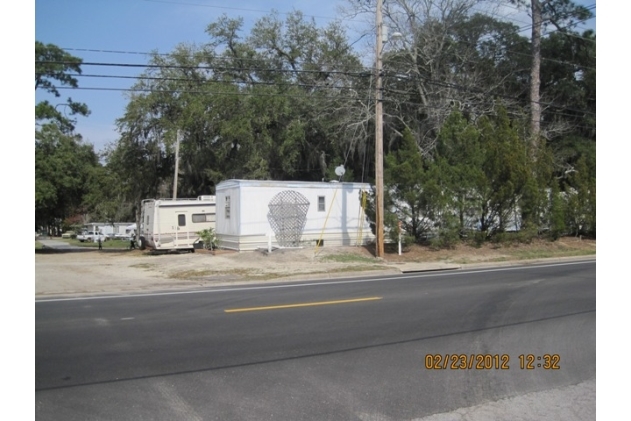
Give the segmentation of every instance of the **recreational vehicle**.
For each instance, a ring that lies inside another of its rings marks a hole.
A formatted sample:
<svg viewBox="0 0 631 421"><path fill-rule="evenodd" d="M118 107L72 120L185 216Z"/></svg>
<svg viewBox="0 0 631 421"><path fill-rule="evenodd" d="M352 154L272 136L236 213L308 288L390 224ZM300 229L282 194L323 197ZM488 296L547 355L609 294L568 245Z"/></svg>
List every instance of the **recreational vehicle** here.
<svg viewBox="0 0 631 421"><path fill-rule="evenodd" d="M160 251L179 250L188 250L193 251L200 241L199 232L206 229L215 228L215 196L200 196L195 199L147 199L142 201L141 218L141 227L139 235L139 248L143 250L149 248Z"/></svg>

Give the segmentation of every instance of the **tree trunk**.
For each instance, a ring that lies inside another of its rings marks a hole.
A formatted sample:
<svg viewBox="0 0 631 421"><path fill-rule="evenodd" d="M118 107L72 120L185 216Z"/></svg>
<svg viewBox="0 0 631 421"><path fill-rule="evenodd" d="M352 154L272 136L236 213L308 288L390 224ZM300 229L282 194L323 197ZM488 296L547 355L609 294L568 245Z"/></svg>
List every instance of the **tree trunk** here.
<svg viewBox="0 0 631 421"><path fill-rule="evenodd" d="M530 131L531 139L531 157L534 161L539 145L540 126L541 116L540 93L540 72L541 50L541 35L542 17L540 0L531 0L532 22L532 53L531 76L530 87L531 119Z"/></svg>

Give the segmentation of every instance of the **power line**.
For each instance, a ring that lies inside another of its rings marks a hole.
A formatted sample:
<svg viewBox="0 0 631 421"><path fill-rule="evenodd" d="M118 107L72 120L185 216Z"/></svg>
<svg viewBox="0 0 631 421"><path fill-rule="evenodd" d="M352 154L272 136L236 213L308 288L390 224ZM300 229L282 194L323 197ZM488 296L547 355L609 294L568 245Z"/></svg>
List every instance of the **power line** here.
<svg viewBox="0 0 631 421"><path fill-rule="evenodd" d="M116 63L89 63L87 62L82 65L122 66L120 67L173 68L189 68L196 67L204 70L205 66L200 65L196 66L158 65L151 65ZM132 51L110 50L87 49L63 48L67 51L78 51L138 55L156 55L168 57L173 55L174 53L138 52ZM273 71L294 73L313 72L322 72L319 70L308 71L306 70L280 69L265 69L264 71ZM559 60L553 58L541 57L541 61L547 61L572 66L577 66L577 64ZM595 43L595 40L568 32L563 32L564 35ZM503 53L510 53L527 57L531 55L510 49L504 49ZM225 70L252 71L263 71L262 69L252 69L232 68L226 67ZM260 61L255 58L239 58L238 60L244 62L257 63ZM229 57L217 57L213 56L213 60L224 61L232 60L235 58ZM478 45L476 43L459 40L460 43L474 47ZM596 71L596 67L578 66L582 68ZM295 64L300 65L311 64L306 62L296 61ZM548 31L546 34L557 32L564 28ZM475 64L475 61L471 60L466 62ZM530 42L527 38L522 42ZM58 62L58 64L68 64L64 62ZM40 63L53 63L43 61ZM334 70L328 73L335 73ZM191 53L196 55L196 52Z"/></svg>
<svg viewBox="0 0 631 421"><path fill-rule="evenodd" d="M110 50L89 49L62 48L67 51L75 51L122 54L139 55L152 55L157 53ZM584 66L551 58L541 57L542 61L554 62L560 64L575 66L591 70L596 70L595 67ZM530 54L508 49L504 49L503 53L510 53L522 56L530 57ZM594 40L569 33L564 33L564 35L571 36L591 42L596 42ZM230 57L213 57L214 60L227 62L235 59ZM241 61L255 63L260 61L257 59L239 58L238 60ZM168 57L173 55L173 53L158 53L156 55ZM460 43L471 46L475 46L473 43L460 41ZM298 65L312 64L299 61L295 62ZM143 65L138 64L132 67L143 67ZM466 63L476 63L472 60ZM244 70L250 70L257 71L253 69L241 69ZM165 67L167 66L154 65L160 67ZM269 69L266 69L266 71L273 71ZM288 69L285 71L293 71ZM115 65L113 62L111 66ZM150 65L145 66L149 67Z"/></svg>
<svg viewBox="0 0 631 421"><path fill-rule="evenodd" d="M131 88L78 87L76 88L59 86L55 89L68 89L91 90L114 91L143 92L148 93L194 93L218 95L257 95L268 96L299 97L303 98L305 95L273 94L268 94L245 92L213 92L185 89L171 89ZM205 80L201 83L219 83L224 84L229 83L235 85L290 87L296 86L301 87L324 89L334 89L340 91L351 89L350 87L341 87L321 85L293 84L273 82L239 81L241 82L228 82L212 80ZM451 83L446 82L434 81L419 76L414 78L410 77L409 80L416 79L424 79L425 83L435 86L449 88L473 94L479 94L518 101L522 101L522 98L510 95L494 94L485 91L477 90ZM571 111L596 115L586 110L580 110L542 101L538 101L539 104L545 106L565 109ZM187 79L173 78L144 77L139 79L155 80L188 81ZM97 77L120 78L124 79L135 78L127 76L116 76L84 75L87 77ZM338 96L330 99L356 100L358 97L349 97ZM401 93L386 89L383 91L400 94Z"/></svg>
<svg viewBox="0 0 631 421"><path fill-rule="evenodd" d="M156 54L160 55L165 56L171 55L173 53L165 53L143 52L139 52L119 50L98 49L76 48L68 48L64 47L63 50L68 51L92 52L103 53L123 54L138 55L151 55Z"/></svg>
<svg viewBox="0 0 631 421"><path fill-rule="evenodd" d="M186 65L170 65L148 64L116 63L94 62L82 62L80 66L95 66L112 67L135 68L162 69L175 69L198 70L231 71L243 71L266 72L293 73L324 74L339 74L351 76L366 76L365 72L355 72L328 70L308 70L286 69L245 68L239 67L229 67L205 65L198 65L194 66ZM64 61L51 61L44 60L40 61L36 61L35 64L59 64L66 65L75 63Z"/></svg>
<svg viewBox="0 0 631 421"><path fill-rule="evenodd" d="M280 69L278 68L251 68L228 66L206 65L176 65L154 64L137 64L123 63L101 62L82 62L81 66L97 66L158 69L189 69L222 71L253 72L273 72L297 74L303 73L320 74L340 74L350 76L366 76L365 73L373 70L365 69L360 72L356 72L329 70ZM541 60L577 67L589 70L596 70L596 68L551 58L542 57ZM530 58L530 54L519 52L514 50L504 49L502 53L510 53ZM45 61L36 61L36 64L70 64L67 62ZM226 62L233 58L217 57L216 60ZM129 54L147 54L149 53L129 52L125 52ZM476 63L473 59L466 62L472 65ZM297 62L298 65L313 64L311 63ZM111 50L88 50L91 51L113 51ZM593 41L588 38L579 37L582 39ZM464 43L473 46L473 43ZM245 61L256 61L253 59ZM168 56L173 54L164 54Z"/></svg>
<svg viewBox="0 0 631 421"><path fill-rule="evenodd" d="M75 88L64 86L59 86L55 89L64 90L77 90L100 91L113 91L139 93L161 93L180 94L184 93L189 94L202 94L212 96L222 95L223 96L256 96L293 98L304 99L305 97L304 93L295 95L283 93L272 93L250 92L236 91L238 92L228 92L206 91L186 89L161 89L139 88L116 88L94 87L79 87ZM341 100L360 100L360 97L352 97L336 96L329 98L322 98L320 99Z"/></svg>
<svg viewBox="0 0 631 421"><path fill-rule="evenodd" d="M137 55L151 55L170 56L174 53L139 52L116 50L90 49L86 49L64 48L64 50L71 51L78 51ZM558 28L545 33L548 34L558 31L563 31L564 35L576 37L587 41L596 42L594 40L577 35L564 31L565 28ZM575 66L575 64L561 61L555 59L542 57L541 60L554 62L560 64L565 64ZM146 65L120 64L120 66L133 67L155 67L159 65ZM529 56L528 54L506 49L505 52L512 53L524 56ZM307 71L283 69L273 70L276 71L285 71L294 73ZM532 27L532 23L524 27L518 28L517 32L521 32ZM477 44L460 40L459 42L473 47L477 46ZM187 4L185 3L170 2L161 0L145 0L149 1L182 4ZM593 14L591 17L578 21L577 23L583 22L595 18ZM217 60L228 60L228 58L222 57L213 57ZM238 60L254 62L257 59L240 59ZM588 10L595 8L595 4L587 7ZM112 66L115 64L106 64L102 63L97 65ZM266 12L261 10L242 9L251 11ZM591 70L595 70L595 68L580 66ZM479 13L487 16L491 16L489 14ZM82 63L88 65L94 63ZM160 66L163 67L174 67L172 66ZM211 7L221 7L219 6L208 6ZM237 7L232 9L240 10ZM500 15L493 14L495 17ZM296 64L305 64L299 62ZM549 18L543 21L550 20ZM482 41L483 36L479 41ZM265 71L272 71L268 69ZM505 16L503 19L507 19ZM229 9L229 7L224 7Z"/></svg>
<svg viewBox="0 0 631 421"><path fill-rule="evenodd" d="M159 65L128 64L122 63L82 63L83 65L106 66L132 67L139 68L156 68L161 70L165 68L176 69L187 69L221 71L235 71L266 72L319 74L339 74L351 77L366 77L370 75L370 72L323 71L319 70L267 69L249 69L234 67L206 66ZM478 90L452 83L432 80L419 74L418 76L407 76L406 79L411 80L422 80L427 84L479 94L488 95L487 92ZM91 75L85 77L96 77L109 78L159 80L185 81L188 79L144 76L134 77L129 76ZM235 84L248 85L291 86L300 86L300 84L291 84L275 82L247 81L231 81ZM321 88L329 88L325 85L312 85L304 84L300 87ZM507 99L522 101L521 98L505 95L497 95ZM560 106L550 103L540 102L541 105L558 107L570 110L564 106ZM212 81L212 79L207 79L202 82L223 83L227 81ZM341 87L332 85L330 88L335 89L347 89L347 87ZM35 63L62 63L60 62L53 62L41 61ZM102 90L116 90L116 88L105 88ZM578 112L586 112L579 110L571 110ZM92 88L97 91L100 88ZM77 88L80 89L89 89L87 88Z"/></svg>
<svg viewBox="0 0 631 421"><path fill-rule="evenodd" d="M193 69L222 71L248 71L294 73L323 74L322 71L297 70L279 69L248 69L228 67L223 68L216 66L182 66L168 65L164 66L158 65L124 64L119 63L82 63L87 65L104 66L141 67L158 68ZM432 80L421 75L407 76L406 80L423 80L426 84L458 90L476 94L488 95L488 92L474 89L453 83ZM86 77L103 77L127 79L134 78L133 79L187 81L187 79L143 76L138 77L124 76L90 75ZM275 82L245 81L233 81L228 82L243 85L248 85L289 86L295 86L300 84L291 84ZM353 77L366 77L372 74L368 72L351 72L329 71L323 73L334 74L340 74ZM572 111L590 113L582 110L573 110L566 107L544 102L539 102L541 105L567 109ZM120 90L117 88L67 88L71 89L112 90ZM496 94L496 96L514 100L521 101L521 98L513 96ZM325 85L311 85L303 84L302 87L319 88L329 88ZM207 79L201 82L223 83L229 83L224 81L212 81L212 79ZM349 88L332 85L331 88L341 90ZM142 91L142 89L131 88L130 91ZM147 92L155 92L155 90L147 90ZM186 92L181 90L173 92ZM168 92L161 89L160 92ZM43 61L39 63L49 63Z"/></svg>
<svg viewBox="0 0 631 421"><path fill-rule="evenodd" d="M64 90L112 91L139 93L146 93L193 94L232 96L254 96L275 97L294 98L305 99L304 94L271 93L251 92L238 91L228 92L207 91L190 89L162 89L140 88L116 88L94 87L79 87L75 88L63 86L60 86L55 89ZM518 101L522 101L522 98L507 95L491 94L485 92L473 90L453 84L438 82L426 81L430 84L446 87L471 93L500 98ZM538 101L539 105L595 116L596 114L587 110L581 110L542 101ZM339 95L334 97L325 97L320 99L325 100L338 100L361 101L361 98L357 96L347 96ZM401 101L401 103L417 106L420 104L407 101ZM423 105L424 108L443 109L440 107ZM393 92L386 89L385 92ZM346 90L350 88L343 88L342 90ZM242 83L246 85L249 83ZM385 101L388 101L386 97Z"/></svg>
<svg viewBox="0 0 631 421"><path fill-rule="evenodd" d="M163 81L186 82L197 82L203 84L209 83L212 84L243 84L257 86L255 85L267 86L290 87L313 88L319 88L339 90L350 89L349 87L345 87L335 86L335 84L327 85L328 84L319 85L296 83L265 82L257 81L226 81L211 79L206 79L202 81L191 81L191 79L182 78L166 77L134 76L104 75L85 74L75 75L78 77L114 79L127 79L142 80Z"/></svg>

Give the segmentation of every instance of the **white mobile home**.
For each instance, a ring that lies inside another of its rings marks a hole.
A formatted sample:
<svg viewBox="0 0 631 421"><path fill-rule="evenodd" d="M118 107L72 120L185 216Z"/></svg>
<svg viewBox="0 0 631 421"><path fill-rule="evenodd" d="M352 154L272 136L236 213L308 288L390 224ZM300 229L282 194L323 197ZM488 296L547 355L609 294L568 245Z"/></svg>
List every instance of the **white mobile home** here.
<svg viewBox="0 0 631 421"><path fill-rule="evenodd" d="M141 226L139 240L140 249L150 248L156 250L194 250L195 243L199 241L198 232L209 228L215 228L215 196L200 196L196 199L147 199L142 201L141 220Z"/></svg>
<svg viewBox="0 0 631 421"><path fill-rule="evenodd" d="M322 246L335 245L365 245L375 240L362 206L362 192L369 192L370 186L365 183L357 183L239 180L226 180L216 186L217 217L216 222L216 233L220 247L242 251L268 247L270 236L273 247L293 247L305 245L315 245L320 240Z"/></svg>

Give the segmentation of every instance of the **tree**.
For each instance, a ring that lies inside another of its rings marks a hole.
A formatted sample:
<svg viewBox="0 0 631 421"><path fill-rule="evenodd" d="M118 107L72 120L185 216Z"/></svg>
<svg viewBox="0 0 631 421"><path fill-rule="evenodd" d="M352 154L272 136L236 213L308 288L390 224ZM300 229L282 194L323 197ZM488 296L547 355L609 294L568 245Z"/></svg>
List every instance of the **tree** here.
<svg viewBox="0 0 631 421"><path fill-rule="evenodd" d="M94 209L85 198L91 193L99 198L93 203L101 203L104 197L93 190L97 188L98 173L102 169L92 145L84 144L80 135L74 133L76 121L67 116L90 114L86 104L75 102L69 97L65 103L54 105L45 100L35 105L35 118L37 126L35 137L35 195L36 225L59 230L63 221ZM41 89L59 98L58 84L73 87L79 86L73 74L81 74L81 59L72 56L53 44L45 44L35 41L35 89ZM56 108L61 105L68 108L63 113Z"/></svg>
<svg viewBox="0 0 631 421"><path fill-rule="evenodd" d="M472 121L468 121L462 113L456 108L448 118L440 131L436 152L436 161L437 169L443 176L445 181L443 185L445 200L447 205L456 216L458 232L465 235L479 226L480 218L479 210L480 206L479 195L479 189L485 179L484 166L488 150L482 143L480 129Z"/></svg>
<svg viewBox="0 0 631 421"><path fill-rule="evenodd" d="M346 115L338 111L349 108L347 93L352 85L351 69L362 68L352 52L338 23L322 29L316 27L314 22L305 20L300 12L294 12L283 22L274 14L265 17L256 23L248 37L241 35L241 21L224 16L208 26L209 42L201 48L181 44L169 55L152 55L150 68L138 78L124 116L118 120L121 150L109 156L120 160L133 152L134 171L122 170L127 177L135 177L146 168L141 160L148 160L146 177L134 196L139 200L138 194L169 196L173 178L174 146L177 130L181 131L178 195L214 194L215 185L226 178L317 180L328 177L334 165L344 163L357 138L346 140ZM325 165L319 164L323 157Z"/></svg>
<svg viewBox="0 0 631 421"><path fill-rule="evenodd" d="M582 34L574 33L569 35L557 32L553 33L542 42L542 55L553 59L543 61L541 68L541 92L542 100L545 105L542 109L543 120L548 124L542 128L541 134L547 141L573 133L589 139L595 139L596 49L596 37L592 31L586 31ZM561 122L566 123L562 127Z"/></svg>
<svg viewBox="0 0 631 421"><path fill-rule="evenodd" d="M542 41L542 54L546 57L556 57L552 60L542 61L541 96L546 105L542 110L542 122L541 137L554 155L554 172L561 181L561 190L567 183L568 175L575 171L577 162L580 156L585 156L590 165L595 166L596 148L596 51L595 34L591 31L587 31L582 34L566 34L555 32Z"/></svg>
<svg viewBox="0 0 631 421"><path fill-rule="evenodd" d="M35 90L42 89L56 97L61 97L56 83L75 88L79 85L72 73L81 74L81 59L73 56L53 44L44 44L39 41L35 41ZM71 133L75 129L76 120L70 118L56 108L61 105L68 108L70 116L78 115L87 116L90 112L86 104L75 102L69 97L66 102L54 105L45 100L35 105L35 121L42 121L55 122L63 133Z"/></svg>
<svg viewBox="0 0 631 421"><path fill-rule="evenodd" d="M135 220L135 215L130 203L126 199L122 185L121 177L115 169L113 165L107 166L100 165L93 168L89 175L87 182L88 186L87 192L83 197L83 207L89 214L90 221L98 221L111 223L123 221Z"/></svg>
<svg viewBox="0 0 631 421"><path fill-rule="evenodd" d="M346 161L345 156L364 148L366 133L356 117L366 109L358 103L356 87L357 74L363 70L358 59L353 53L339 22L334 22L323 28L317 28L313 21L307 21L300 12L293 12L282 22L276 13L265 17L256 23L249 37L242 40L240 35L241 21L224 17L208 26L207 31L212 40L208 46L214 49L225 47L221 56L208 61L208 66L216 65L217 60L229 69L216 75L223 81L240 82L246 86L241 92L259 96L248 97L258 114L265 115L266 127L253 128L258 138L274 126L270 153L276 171L271 172L272 177L307 180L319 180L323 177L320 157L324 157L328 168ZM280 106L272 116L264 107L267 102Z"/></svg>
<svg viewBox="0 0 631 421"><path fill-rule="evenodd" d="M522 141L503 107L498 106L494 116L485 116L474 122L467 122L460 112L455 112L451 115L440 133L436 159L444 182L442 191L446 198L446 205L450 213L455 214L461 231L479 230L487 236L504 231L510 223L520 221L516 212L518 203L530 179L531 169L527 154Z"/></svg>
<svg viewBox="0 0 631 421"><path fill-rule="evenodd" d="M555 240L566 233L565 214L566 212L563 199L560 193L557 180L553 180L550 191L550 199L548 212L549 216L549 221L550 237Z"/></svg>
<svg viewBox="0 0 631 421"><path fill-rule="evenodd" d="M156 197L168 175L172 174L173 162L172 158L168 156L161 140L162 130L159 120L152 111L156 105L146 96L132 94L132 100L127 104L125 116L117 121L120 137L117 143L106 152L107 170L118 178L118 189L117 196L122 197L130 207L136 223L140 226L141 200L148 198Z"/></svg>
<svg viewBox="0 0 631 421"><path fill-rule="evenodd" d="M56 124L46 124L36 133L35 148L35 226L54 227L59 228L62 221L70 217L84 212L84 196L90 191L90 180L95 169L99 167L98 156L94 153L92 145L82 143L80 135L64 134Z"/></svg>
<svg viewBox="0 0 631 421"><path fill-rule="evenodd" d="M566 189L566 202L565 206L566 214L566 225L572 234L577 235L587 235L595 237L596 233L596 179L594 171L590 169L585 156L581 156L577 161L576 168L569 177L569 185Z"/></svg>
<svg viewBox="0 0 631 421"><path fill-rule="evenodd" d="M441 216L441 196L440 180L426 170L426 164L411 132L406 130L393 151L386 155L384 164L384 184L388 186L384 195L385 208L391 211L384 214L384 222L392 240L396 242L398 234L397 224L401 220L402 227L408 236L419 242L426 238L433 231L435 224Z"/></svg>
<svg viewBox="0 0 631 421"><path fill-rule="evenodd" d="M482 168L485 176L478 188L481 208L480 219L480 231L492 233L504 231L511 220L515 218L516 206L531 175L531 169L526 148L503 108L498 106L497 116L490 118L484 117L480 122L480 144L485 148L485 156Z"/></svg>
<svg viewBox="0 0 631 421"><path fill-rule="evenodd" d="M541 118L540 83L542 28L552 25L561 33L569 31L577 21L588 19L592 16L591 12L583 6L578 6L570 0L530 0L530 15L532 20L531 39L531 48L530 95L530 119L531 157L536 156L539 145ZM512 3L527 7L527 0L511 0Z"/></svg>
<svg viewBox="0 0 631 421"><path fill-rule="evenodd" d="M542 132L550 147L541 142L535 152L528 145L529 136L531 43L513 24L473 11L479 0L393 0L386 3L384 15L392 32L406 33L404 44L394 42L384 52L384 139L392 204L400 207L397 217L409 222L409 232L421 239L429 229L453 234L477 226L490 235L509 226L509 213L538 229L545 226L549 206L546 190L555 176L562 194L576 182L568 179L583 154L590 169L595 100L595 44L559 33L542 39L544 73L541 78ZM207 27L209 41L201 47L182 44L168 55L154 54L146 71L138 77L124 115L118 121L120 140L107 157L113 173L121 177L121 194L138 207L143 198L172 195L176 133L181 132L178 193L183 196L213 194L216 184L228 178L311 180L333 179L335 165L345 165L345 180L364 181L372 171L370 139L374 130L374 80L353 51L339 21L320 29L298 11L281 20L276 12L257 21L249 33L243 32L243 21L222 16ZM373 2L363 2L356 8L374 14ZM542 162L539 167L523 160L529 154Z"/></svg>

